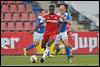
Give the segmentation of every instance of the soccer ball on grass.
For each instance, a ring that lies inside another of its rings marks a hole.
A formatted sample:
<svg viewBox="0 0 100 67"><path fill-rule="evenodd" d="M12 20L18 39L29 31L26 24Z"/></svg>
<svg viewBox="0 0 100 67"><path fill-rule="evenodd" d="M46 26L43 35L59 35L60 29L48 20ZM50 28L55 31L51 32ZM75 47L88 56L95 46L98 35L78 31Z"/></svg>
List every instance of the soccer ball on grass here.
<svg viewBox="0 0 100 67"><path fill-rule="evenodd" d="M36 55L32 55L30 58L30 60L32 63L36 63L37 62L37 58Z"/></svg>

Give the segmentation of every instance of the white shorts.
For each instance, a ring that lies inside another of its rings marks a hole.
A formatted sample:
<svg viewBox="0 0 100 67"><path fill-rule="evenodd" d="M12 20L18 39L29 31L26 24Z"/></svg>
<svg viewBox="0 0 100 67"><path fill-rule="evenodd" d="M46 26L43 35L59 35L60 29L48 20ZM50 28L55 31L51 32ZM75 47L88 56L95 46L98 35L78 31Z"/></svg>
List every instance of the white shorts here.
<svg viewBox="0 0 100 67"><path fill-rule="evenodd" d="M44 33L42 33L34 32L33 37L35 42L40 42L42 40L43 36Z"/></svg>
<svg viewBox="0 0 100 67"><path fill-rule="evenodd" d="M65 32L61 32L56 36L55 43L56 44L60 43L61 38L62 40L67 39L68 39L68 36L66 30Z"/></svg>

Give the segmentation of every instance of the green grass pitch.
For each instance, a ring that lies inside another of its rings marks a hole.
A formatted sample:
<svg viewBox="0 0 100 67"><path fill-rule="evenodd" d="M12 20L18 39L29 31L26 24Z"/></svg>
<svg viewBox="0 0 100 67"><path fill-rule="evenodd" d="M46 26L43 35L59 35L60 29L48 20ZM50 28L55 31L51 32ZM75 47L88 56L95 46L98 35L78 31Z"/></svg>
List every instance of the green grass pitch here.
<svg viewBox="0 0 100 67"><path fill-rule="evenodd" d="M36 56L38 57L38 62L36 63L31 63L30 60L30 55L27 56L1 56L1 66L14 66L12 65L17 66L99 66L99 55L74 55L73 62L74 63L68 63L66 57L66 55L58 55L54 57L56 58L51 58L47 57L46 60L46 62L44 63L40 63L40 59L41 55Z"/></svg>

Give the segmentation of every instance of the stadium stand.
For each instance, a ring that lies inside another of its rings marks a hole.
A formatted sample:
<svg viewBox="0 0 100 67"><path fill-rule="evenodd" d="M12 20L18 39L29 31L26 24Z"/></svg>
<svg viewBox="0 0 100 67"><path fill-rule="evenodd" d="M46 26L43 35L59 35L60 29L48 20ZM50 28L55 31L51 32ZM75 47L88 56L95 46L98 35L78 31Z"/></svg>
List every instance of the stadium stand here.
<svg viewBox="0 0 100 67"><path fill-rule="evenodd" d="M10 7L10 12L17 12L17 5L15 4L11 4Z"/></svg>
<svg viewBox="0 0 100 67"><path fill-rule="evenodd" d="M10 31L14 31L15 29L15 23L13 22L8 22L8 25L7 30Z"/></svg>
<svg viewBox="0 0 100 67"><path fill-rule="evenodd" d="M10 13L5 13L5 15L4 20L7 21L12 21L12 13L8 12Z"/></svg>
<svg viewBox="0 0 100 67"><path fill-rule="evenodd" d="M9 5L7 4L2 4L1 7L1 12L9 12Z"/></svg>
<svg viewBox="0 0 100 67"><path fill-rule="evenodd" d="M95 31L96 28L98 30L99 29L99 25L98 20L96 21L98 22L94 22L97 18L98 19L98 14L99 15L97 11L97 9L90 12L91 14L92 15L88 14L89 10L86 11L88 11L87 14L85 10L85 12L80 11L83 9L80 9L82 7L79 8L77 5L83 5L80 3L76 2L74 3L75 2L70 1L71 2L67 1L58 1L50 2L52 1L45 2L45 0L42 4L42 1L33 1L35 2L31 1L1 1L1 25L4 25L1 27L5 27L7 28L3 28L0 30L7 30L11 31L9 30L13 28L7 29L8 28L5 26L9 25L9 21L13 26L13 22L15 23L14 28L13 30L16 31L20 30L16 28L19 26L20 23L22 25L23 23L23 26L21 28L22 31L32 30L32 27L31 27L34 22L35 22L39 12L42 6L44 9L48 9L48 6L46 6L52 3L56 4L56 5L62 2L64 2L69 5L70 9L69 7L69 12L71 13L72 17L72 28L73 30L77 28L73 28L76 27L80 27L76 29L80 30L78 31L82 31L87 30L85 31L89 30L87 31L94 30L92 29L93 27ZM88 19L85 19L87 21L82 21L82 24L78 24L80 23L79 20L83 20L82 17L85 18L84 17L84 16ZM27 27L27 25L26 25L27 23L30 28L25 28L23 27ZM92 16L94 15L93 19L91 19L91 15ZM46 5L45 7L44 2L48 4ZM94 11L96 12L95 16L93 12ZM97 2L94 6L98 5L98 4ZM80 18L80 14L83 16L81 17ZM76 3L79 3L76 5L75 3ZM91 5L93 6L92 3ZM5 22L7 23L2 23ZM17 23L18 21L18 26ZM96 25L93 24L95 23ZM56 8L58 8L57 6ZM93 9L92 7L91 9ZM28 23L29 22L31 23ZM16 26L17 24L17 27Z"/></svg>
<svg viewBox="0 0 100 67"><path fill-rule="evenodd" d="M22 31L23 29L23 22L16 22L16 25L15 30L18 31Z"/></svg>
<svg viewBox="0 0 100 67"><path fill-rule="evenodd" d="M18 12L25 12L26 10L25 9L25 5L23 4L19 4L17 5L18 7Z"/></svg>
<svg viewBox="0 0 100 67"><path fill-rule="evenodd" d="M21 16L20 13L13 13L13 17L12 15L13 19L13 21L20 21L21 20Z"/></svg>
<svg viewBox="0 0 100 67"><path fill-rule="evenodd" d="M28 31L32 30L32 26L34 26L29 22L24 22L24 27L23 28L25 29L22 29Z"/></svg>
<svg viewBox="0 0 100 67"><path fill-rule="evenodd" d="M7 30L7 26L6 22L1 22L1 29L2 31Z"/></svg>
<svg viewBox="0 0 100 67"><path fill-rule="evenodd" d="M30 4L31 3L27 4L26 4L22 1L1 1L1 31L5 31L3 30L8 31L23 31L32 30L32 25L36 20L36 14L33 12L32 7L33 9L32 3Z"/></svg>

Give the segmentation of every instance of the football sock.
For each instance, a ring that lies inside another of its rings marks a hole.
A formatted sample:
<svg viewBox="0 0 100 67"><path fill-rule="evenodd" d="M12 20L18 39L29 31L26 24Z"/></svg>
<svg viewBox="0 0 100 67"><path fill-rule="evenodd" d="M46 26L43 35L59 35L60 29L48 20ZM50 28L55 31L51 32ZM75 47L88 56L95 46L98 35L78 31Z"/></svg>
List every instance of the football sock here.
<svg viewBox="0 0 100 67"><path fill-rule="evenodd" d="M50 50L47 55L48 56L50 56Z"/></svg>
<svg viewBox="0 0 100 67"><path fill-rule="evenodd" d="M51 48L47 47L44 52L42 58L46 58L46 57L48 53L49 51L50 53L50 49Z"/></svg>
<svg viewBox="0 0 100 67"><path fill-rule="evenodd" d="M60 48L57 48L56 50L57 54L60 50Z"/></svg>
<svg viewBox="0 0 100 67"><path fill-rule="evenodd" d="M27 51L35 47L35 44L33 42L27 49L26 47L26 51Z"/></svg>
<svg viewBox="0 0 100 67"><path fill-rule="evenodd" d="M70 59L70 48L66 47L66 54L68 59Z"/></svg>

